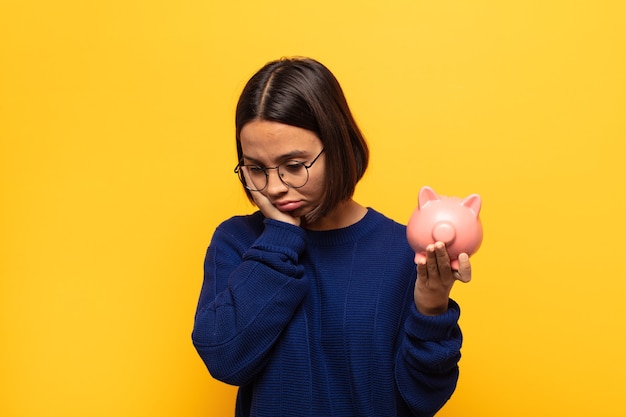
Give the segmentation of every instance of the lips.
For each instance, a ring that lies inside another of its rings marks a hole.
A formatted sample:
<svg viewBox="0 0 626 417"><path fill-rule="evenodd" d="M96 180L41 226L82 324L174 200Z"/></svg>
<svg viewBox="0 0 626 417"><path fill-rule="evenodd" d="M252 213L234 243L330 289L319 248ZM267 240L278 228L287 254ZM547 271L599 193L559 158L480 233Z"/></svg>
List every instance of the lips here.
<svg viewBox="0 0 626 417"><path fill-rule="evenodd" d="M280 201L275 203L274 202L275 207L279 209L280 211L285 212L290 212L296 210L302 206L304 202L300 201Z"/></svg>

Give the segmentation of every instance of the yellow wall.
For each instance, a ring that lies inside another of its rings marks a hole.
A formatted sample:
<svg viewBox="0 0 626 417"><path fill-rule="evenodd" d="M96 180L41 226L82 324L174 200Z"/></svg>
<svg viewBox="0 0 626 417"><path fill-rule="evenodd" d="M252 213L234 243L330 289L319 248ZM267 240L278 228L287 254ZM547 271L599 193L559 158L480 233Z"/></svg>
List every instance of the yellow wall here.
<svg viewBox="0 0 626 417"><path fill-rule="evenodd" d="M454 296L462 305L465 342L458 390L440 417L626 416L625 253L626 15L622 0L544 1L296 1L1 0L0 13L0 415L7 417L90 416L231 416L235 389L211 380L190 343L193 313L201 282L203 253L216 224L230 215L251 211L234 175L233 111L237 96L248 77L266 61L284 55L309 55L326 63L338 76L372 147L371 168L357 192L357 199L404 223L415 206L418 189L427 183L443 194L482 194L485 242L474 259L475 281L456 287Z"/></svg>

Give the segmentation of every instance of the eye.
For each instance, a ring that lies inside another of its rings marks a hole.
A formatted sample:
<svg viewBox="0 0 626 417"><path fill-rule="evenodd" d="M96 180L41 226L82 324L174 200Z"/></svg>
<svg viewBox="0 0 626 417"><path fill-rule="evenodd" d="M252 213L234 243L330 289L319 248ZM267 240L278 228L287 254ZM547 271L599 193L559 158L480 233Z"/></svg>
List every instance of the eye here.
<svg viewBox="0 0 626 417"><path fill-rule="evenodd" d="M282 166L286 172L292 173L296 173L303 169L304 164L301 162L294 161L290 161L288 162L287 162Z"/></svg>
<svg viewBox="0 0 626 417"><path fill-rule="evenodd" d="M265 175L265 170L261 166L255 165L246 165L246 167L248 171L251 175Z"/></svg>

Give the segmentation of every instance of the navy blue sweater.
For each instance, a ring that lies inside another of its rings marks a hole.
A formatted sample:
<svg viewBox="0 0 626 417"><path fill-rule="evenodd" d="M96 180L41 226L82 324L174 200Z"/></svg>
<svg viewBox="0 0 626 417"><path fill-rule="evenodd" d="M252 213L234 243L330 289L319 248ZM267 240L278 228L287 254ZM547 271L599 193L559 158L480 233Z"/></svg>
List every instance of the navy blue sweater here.
<svg viewBox="0 0 626 417"><path fill-rule="evenodd" d="M416 272L413 253L407 242L405 227L370 209L361 221L346 228L329 231L311 231L278 221L265 219L261 213L230 218L216 229L205 258L205 274L192 336L195 347L214 378L239 387L235 416L318 416L323 417L346 416L432 416L446 403L456 386L462 336L458 326L459 306L451 300L446 314L434 317L421 315L415 308L413 294Z"/></svg>

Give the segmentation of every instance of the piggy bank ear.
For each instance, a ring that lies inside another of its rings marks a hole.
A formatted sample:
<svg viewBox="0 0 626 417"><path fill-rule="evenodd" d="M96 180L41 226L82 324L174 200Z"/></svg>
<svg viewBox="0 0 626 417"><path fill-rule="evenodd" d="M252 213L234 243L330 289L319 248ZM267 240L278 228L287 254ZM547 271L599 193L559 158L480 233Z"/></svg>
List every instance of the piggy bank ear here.
<svg viewBox="0 0 626 417"><path fill-rule="evenodd" d="M440 199L436 192L431 188L427 186L424 186L420 191L418 197L418 206L420 209L427 203L431 201L435 201L440 200Z"/></svg>
<svg viewBox="0 0 626 417"><path fill-rule="evenodd" d="M481 208L482 200L481 202L481 197L477 194L472 194L464 199L461 204L466 207L467 207L474 213L477 218L478 216Z"/></svg>

